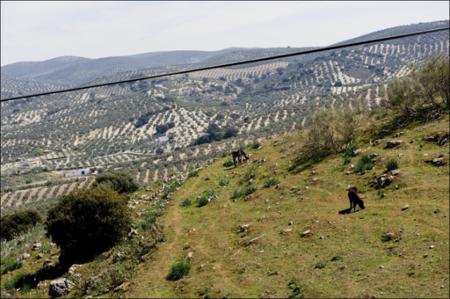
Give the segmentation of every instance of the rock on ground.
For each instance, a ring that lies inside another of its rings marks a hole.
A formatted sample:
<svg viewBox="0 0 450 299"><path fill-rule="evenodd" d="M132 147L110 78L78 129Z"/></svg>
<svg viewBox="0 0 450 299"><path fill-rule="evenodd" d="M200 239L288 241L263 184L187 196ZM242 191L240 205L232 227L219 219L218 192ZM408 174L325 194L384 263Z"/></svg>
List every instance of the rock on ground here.
<svg viewBox="0 0 450 299"><path fill-rule="evenodd" d="M51 281L49 287L49 296L54 297L58 297L63 296L69 293L72 288L74 287L74 283L66 278L62 278Z"/></svg>

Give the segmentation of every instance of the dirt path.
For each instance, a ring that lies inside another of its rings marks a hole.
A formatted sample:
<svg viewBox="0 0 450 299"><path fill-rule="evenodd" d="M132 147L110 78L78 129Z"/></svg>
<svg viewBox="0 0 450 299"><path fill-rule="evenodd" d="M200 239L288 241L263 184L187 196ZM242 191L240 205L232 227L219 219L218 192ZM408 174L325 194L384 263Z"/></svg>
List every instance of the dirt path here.
<svg viewBox="0 0 450 299"><path fill-rule="evenodd" d="M177 259L182 246L180 238L182 234L181 222L182 220L180 209L176 203L172 202L167 208L167 214L164 220L164 232L166 239L166 241L160 244L156 251L140 266L133 278L129 290L125 293L125 297L132 298L145 298L158 296L159 297L164 296L166 297L170 295L170 289L167 289L166 276L170 267L171 263Z"/></svg>

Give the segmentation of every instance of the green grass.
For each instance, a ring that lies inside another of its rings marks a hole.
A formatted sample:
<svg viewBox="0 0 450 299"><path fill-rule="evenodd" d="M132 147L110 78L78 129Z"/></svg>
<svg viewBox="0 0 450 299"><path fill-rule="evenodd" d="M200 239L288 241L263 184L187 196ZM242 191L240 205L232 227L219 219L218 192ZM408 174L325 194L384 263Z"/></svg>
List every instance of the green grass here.
<svg viewBox="0 0 450 299"><path fill-rule="evenodd" d="M9 257L8 257L3 260L1 260L1 275L3 275L11 271L19 269L23 266L22 261Z"/></svg>
<svg viewBox="0 0 450 299"><path fill-rule="evenodd" d="M363 149L362 156L374 153L379 155L370 172L359 174L346 174L347 166L342 166L342 155L331 156L313 167L318 173L312 177L310 169L292 175L287 170L301 145L302 135L296 132L274 140L264 141L258 150L246 149L254 159L267 159L263 164L244 163L231 170L223 168L224 158L199 171L199 176L191 179L174 193L173 204L162 217L167 241L144 264L139 272L132 280L132 287L125 295L131 297L323 297L448 297L449 234L448 223L449 204L448 199L449 182L448 167L437 168L423 163L424 159L442 154L448 159L448 147L419 142L432 132L448 130L448 116L440 121L403 129L404 133L400 138L406 141L415 140L398 149L384 150L382 142L379 146L369 147L368 143L360 142L357 147ZM373 175L384 173L387 161L395 159L402 168L401 174L395 178L392 185L382 190L384 197L379 199L378 190L368 187ZM165 277L174 260L187 254L186 243L194 254L189 275L176 282L167 281ZM365 202L366 210L339 216L338 211L349 206L346 189L348 185L357 186ZM218 197L200 209L183 209L179 205L189 195L201 194L211 189ZM269 176L279 180L279 187L253 190L248 200L232 200L233 196L246 196L248 186L262 186ZM400 241L381 242L382 235L390 231L397 233L403 229ZM237 232L241 224L249 224L250 228L245 236ZM312 231L312 236L301 238L300 233L308 229ZM218 182L227 176L229 183L221 186ZM321 261L326 265L320 269L314 267ZM400 210L406 204L411 205L407 211ZM289 227L291 232L279 233ZM248 246L245 241L256 239Z"/></svg>

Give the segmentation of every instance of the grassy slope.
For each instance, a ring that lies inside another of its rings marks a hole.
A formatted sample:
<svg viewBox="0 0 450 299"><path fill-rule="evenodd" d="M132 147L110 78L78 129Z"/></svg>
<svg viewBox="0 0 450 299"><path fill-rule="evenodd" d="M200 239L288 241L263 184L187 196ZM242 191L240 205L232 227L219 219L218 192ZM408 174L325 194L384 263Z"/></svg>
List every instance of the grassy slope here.
<svg viewBox="0 0 450 299"><path fill-rule="evenodd" d="M383 150L384 143L375 147L362 145L363 153L377 153L381 156L374 169L364 175L344 175L349 166L343 166L341 157L332 157L315 166L317 174L312 176L310 169L295 175L287 173L288 161L293 158L301 143L301 135L294 133L263 143L262 149L250 151L252 161L234 169L224 169L222 165L225 159L221 159L201 171L199 176L192 178L176 193L162 220L165 226L166 240L152 256L144 262L134 277L127 297L181 297L211 296L248 297L252 296L283 297L293 294L287 283L293 280L302 285L304 296L349 297L373 296L380 297L449 297L449 267L449 175L447 166L438 168L424 164L422 160L442 154L448 159L448 146L441 147L422 141L422 137L433 132L448 130L448 116L440 121L404 130L404 134L399 138L406 142L399 149ZM385 197L381 199L378 191L367 187L372 175L382 173L389 158L398 159L401 173L393 185L383 190ZM356 185L361 189L366 205L365 210L349 215L339 215L337 211L348 207L346 192L347 185ZM251 167L255 167L256 177L252 183L258 190L247 199L230 200L231 194L238 186L243 174ZM172 263L186 256L189 251L193 251L192 268L189 274L179 281L171 282L164 279ZM219 197L204 207L180 207L181 201L188 196L194 197L211 188ZM403 230L400 242L381 242L381 236L388 231L399 232ZM280 182L280 188L262 189L264 176L276 176ZM251 224L247 237L237 232L239 224ZM259 236L262 238L250 246L242 246L240 241ZM231 180L228 186L220 187L218 181L226 176ZM309 228L313 233L312 237L301 238L299 234ZM314 265L320 261L326 261L325 269L315 269ZM336 254L344 258L339 261L329 261ZM288 227L294 230L284 235L279 232ZM400 211L405 204L411 205L407 211ZM268 159L263 163L253 163L258 159ZM356 165L357 157L351 160Z"/></svg>

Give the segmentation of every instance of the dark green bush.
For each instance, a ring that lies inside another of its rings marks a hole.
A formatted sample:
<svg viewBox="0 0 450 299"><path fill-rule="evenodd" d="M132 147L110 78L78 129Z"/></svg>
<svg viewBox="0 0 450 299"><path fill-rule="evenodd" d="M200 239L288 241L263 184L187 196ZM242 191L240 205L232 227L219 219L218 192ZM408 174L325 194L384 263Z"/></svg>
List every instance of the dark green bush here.
<svg viewBox="0 0 450 299"><path fill-rule="evenodd" d="M124 236L130 227L130 216L124 199L116 192L103 185L97 188L81 190L62 197L56 205L48 211L48 215L46 223L47 230L47 234L61 249L60 261L67 261L71 262L88 260L103 251L111 247Z"/></svg>
<svg viewBox="0 0 450 299"><path fill-rule="evenodd" d="M278 184L279 182L278 178L270 177L266 179L265 180L263 184L264 189L265 188L269 188Z"/></svg>
<svg viewBox="0 0 450 299"><path fill-rule="evenodd" d="M184 276L188 274L191 268L191 266L189 262L185 260L181 260L176 262L172 265L168 275L167 275L166 279L169 280L173 281L181 279Z"/></svg>
<svg viewBox="0 0 450 299"><path fill-rule="evenodd" d="M0 235L1 239L10 240L16 236L26 232L36 225L36 224L42 220L39 214L36 210L26 210L22 211L2 217L0 221Z"/></svg>
<svg viewBox="0 0 450 299"><path fill-rule="evenodd" d="M214 196L214 191L210 190L206 190L208 191L204 191L197 199L197 207L202 207L208 204L209 203L209 199L213 196Z"/></svg>
<svg viewBox="0 0 450 299"><path fill-rule="evenodd" d="M209 202L207 197L202 196L198 198L197 199L197 207L202 207L208 204Z"/></svg>
<svg viewBox="0 0 450 299"><path fill-rule="evenodd" d="M396 160L392 159L388 161L386 165L386 169L387 171L391 171L397 169L398 169L398 162Z"/></svg>
<svg viewBox="0 0 450 299"><path fill-rule="evenodd" d="M130 193L134 192L138 190L139 186L131 175L122 173L105 172L97 176L93 186L94 187L104 184L110 186L110 188L114 190L120 194L126 193Z"/></svg>
<svg viewBox="0 0 450 299"><path fill-rule="evenodd" d="M194 177L198 177L199 173L198 170L195 170L188 173L188 178Z"/></svg>
<svg viewBox="0 0 450 299"><path fill-rule="evenodd" d="M259 149L261 145L260 143L256 141L256 142L253 143L250 147L253 149Z"/></svg>
<svg viewBox="0 0 450 299"><path fill-rule="evenodd" d="M223 163L223 167L228 168L234 166L234 164L232 160L227 160Z"/></svg>

